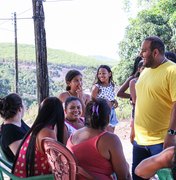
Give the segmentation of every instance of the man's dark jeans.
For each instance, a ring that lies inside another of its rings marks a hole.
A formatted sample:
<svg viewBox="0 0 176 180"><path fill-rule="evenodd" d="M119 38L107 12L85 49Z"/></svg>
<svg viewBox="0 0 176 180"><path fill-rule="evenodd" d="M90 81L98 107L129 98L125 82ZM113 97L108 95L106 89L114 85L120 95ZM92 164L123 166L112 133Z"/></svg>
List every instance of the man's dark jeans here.
<svg viewBox="0 0 176 180"><path fill-rule="evenodd" d="M154 145L147 146L143 146L139 145L134 141L133 146L133 157L132 170L132 174L133 180L142 180L144 179L140 177L135 174L134 171L137 165L143 160L151 156L155 155L159 153L163 150L163 143Z"/></svg>

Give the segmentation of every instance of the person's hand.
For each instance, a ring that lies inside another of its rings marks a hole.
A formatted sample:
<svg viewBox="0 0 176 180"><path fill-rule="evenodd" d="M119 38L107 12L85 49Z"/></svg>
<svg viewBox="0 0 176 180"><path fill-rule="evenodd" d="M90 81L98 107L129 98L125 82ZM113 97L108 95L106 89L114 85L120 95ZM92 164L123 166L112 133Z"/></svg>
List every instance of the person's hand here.
<svg viewBox="0 0 176 180"><path fill-rule="evenodd" d="M113 103L113 107L116 108L118 107L118 103L116 99L114 99Z"/></svg>
<svg viewBox="0 0 176 180"><path fill-rule="evenodd" d="M134 128L131 128L130 137L130 142L133 144L135 136Z"/></svg>
<svg viewBox="0 0 176 180"><path fill-rule="evenodd" d="M82 86L79 86L77 90L76 89L77 96L78 98L83 99L83 91Z"/></svg>
<svg viewBox="0 0 176 180"><path fill-rule="evenodd" d="M176 135L169 135L167 134L165 138L163 148L166 149L166 148L171 146L175 146L176 139Z"/></svg>
<svg viewBox="0 0 176 180"><path fill-rule="evenodd" d="M112 101L110 101L106 99L105 99L109 107L112 108L113 106L113 105Z"/></svg>
<svg viewBox="0 0 176 180"><path fill-rule="evenodd" d="M130 134L130 140L131 144L133 144L135 136L135 135L134 131L131 131Z"/></svg>

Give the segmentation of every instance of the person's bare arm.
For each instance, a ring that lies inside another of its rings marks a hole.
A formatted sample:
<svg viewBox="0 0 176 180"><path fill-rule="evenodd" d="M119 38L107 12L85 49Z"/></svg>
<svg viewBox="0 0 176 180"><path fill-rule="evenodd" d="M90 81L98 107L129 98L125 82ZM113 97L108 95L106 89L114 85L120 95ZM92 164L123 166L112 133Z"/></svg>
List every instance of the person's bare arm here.
<svg viewBox="0 0 176 180"><path fill-rule="evenodd" d="M154 156L148 158L144 160L136 167L135 171L136 175L137 175L143 178L148 179L156 174L157 171L162 168L170 168L171 166L172 159L174 155L174 146L173 146L166 149L160 153Z"/></svg>
<svg viewBox="0 0 176 180"><path fill-rule="evenodd" d="M131 176L129 170L129 166L125 158L123 151L122 145L120 140L117 135L110 133L109 133L105 135L106 136L102 139L104 146L102 149L104 149L105 146L106 147L106 150L109 155L109 159L111 161L113 168L113 169L116 174L118 178L118 180L131 180ZM107 156L108 158L108 155L106 155Z"/></svg>
<svg viewBox="0 0 176 180"><path fill-rule="evenodd" d="M174 102L172 109L171 118L169 128L170 129L176 130L176 102ZM164 144L164 148L168 148L167 147L175 145L176 135L171 135L167 134L165 138Z"/></svg>
<svg viewBox="0 0 176 180"><path fill-rule="evenodd" d="M69 134L68 129L66 125L64 125L64 133L63 142L66 146L67 141L69 137Z"/></svg>
<svg viewBox="0 0 176 180"><path fill-rule="evenodd" d="M135 104L136 100L136 92L135 88L136 80L134 79L132 79L129 83L130 94L132 101L133 104Z"/></svg>
<svg viewBox="0 0 176 180"><path fill-rule="evenodd" d="M91 100L91 96L89 94L85 94L86 99L85 104L86 106Z"/></svg>
<svg viewBox="0 0 176 180"><path fill-rule="evenodd" d="M91 97L92 100L96 99L99 91L99 88L98 87L94 85L92 88Z"/></svg>
<svg viewBox="0 0 176 180"><path fill-rule="evenodd" d="M38 134L36 138L36 145L40 152L44 154L44 151L42 147L42 142L43 138L47 137L57 140L57 139L56 135L55 130L53 130L49 128L46 127L42 129Z"/></svg>
<svg viewBox="0 0 176 180"><path fill-rule="evenodd" d="M11 151L12 151L14 155L16 155L18 148L22 140L23 139L16 141L10 144L9 147Z"/></svg>
<svg viewBox="0 0 176 180"><path fill-rule="evenodd" d="M130 128L131 126L130 135L130 142L133 144L135 136L134 123L134 119L132 119L131 121Z"/></svg>
<svg viewBox="0 0 176 180"><path fill-rule="evenodd" d="M131 76L130 76L121 86L117 93L117 97L124 98L128 98L129 99L130 98L130 94L125 91L129 88L129 84L130 80L131 80L135 77Z"/></svg>
<svg viewBox="0 0 176 180"><path fill-rule="evenodd" d="M69 96L67 92L64 92L58 95L58 98L63 104L65 101Z"/></svg>

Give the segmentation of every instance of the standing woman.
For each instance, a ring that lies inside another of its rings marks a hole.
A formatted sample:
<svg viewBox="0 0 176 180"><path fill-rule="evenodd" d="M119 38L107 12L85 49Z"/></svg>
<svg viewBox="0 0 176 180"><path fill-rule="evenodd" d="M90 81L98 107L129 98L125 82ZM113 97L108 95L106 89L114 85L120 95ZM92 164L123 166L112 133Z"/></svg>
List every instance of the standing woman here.
<svg viewBox="0 0 176 180"><path fill-rule="evenodd" d="M24 113L24 108L21 97L17 94L16 93L12 93L1 99L0 100L0 114L4 121L2 125L1 126L1 134L0 143L2 150L7 158L10 162L13 162L18 148L23 138L29 129L30 129L28 125L23 122L25 121L22 120Z"/></svg>
<svg viewBox="0 0 176 180"><path fill-rule="evenodd" d="M131 143L133 143L135 135L134 128L134 115L135 111L136 95L136 88L135 90L136 83L139 77L141 72L142 72L144 68L143 64L143 60L141 60L138 64L138 69L136 75L136 77L132 79L129 83L130 94L131 98L132 111L131 116L131 123L130 127L131 125L130 139Z"/></svg>
<svg viewBox="0 0 176 180"><path fill-rule="evenodd" d="M131 74L121 86L117 93L117 97L129 99L131 98L130 95L131 94L127 92L127 90L129 87L129 82L134 78L136 78L136 74L138 73L138 63L143 59L139 56L137 56L134 62L133 69L133 70Z"/></svg>
<svg viewBox="0 0 176 180"><path fill-rule="evenodd" d="M43 138L48 137L55 139L62 143L64 142L64 113L62 104L60 100L56 97L48 97L41 103L38 114L35 121L30 130L26 135L17 153L16 159L14 163L13 169L13 173L17 176L24 178L25 177L35 176L43 174L50 174L51 172L47 158L46 154L45 154L41 144Z"/></svg>
<svg viewBox="0 0 176 180"><path fill-rule="evenodd" d="M60 94L58 97L64 104L66 100L66 99L71 96L73 96L78 97L81 101L83 109L83 114L84 116L85 107L90 100L90 95L84 93L83 90L82 86L83 86L82 78L82 74L79 71L75 70L72 70L68 71L65 77L66 85L67 85L66 87L66 91Z"/></svg>

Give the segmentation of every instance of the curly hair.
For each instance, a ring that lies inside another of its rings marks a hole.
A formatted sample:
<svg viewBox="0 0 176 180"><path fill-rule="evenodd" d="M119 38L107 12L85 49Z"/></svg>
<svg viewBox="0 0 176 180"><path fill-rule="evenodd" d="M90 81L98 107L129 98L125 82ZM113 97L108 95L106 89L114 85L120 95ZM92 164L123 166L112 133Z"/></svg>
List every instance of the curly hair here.
<svg viewBox="0 0 176 180"><path fill-rule="evenodd" d="M0 99L0 113L1 117L5 120L11 118L13 118L17 113L20 108L24 106L23 105L21 97L17 94L16 93L12 93L10 94L5 97Z"/></svg>

